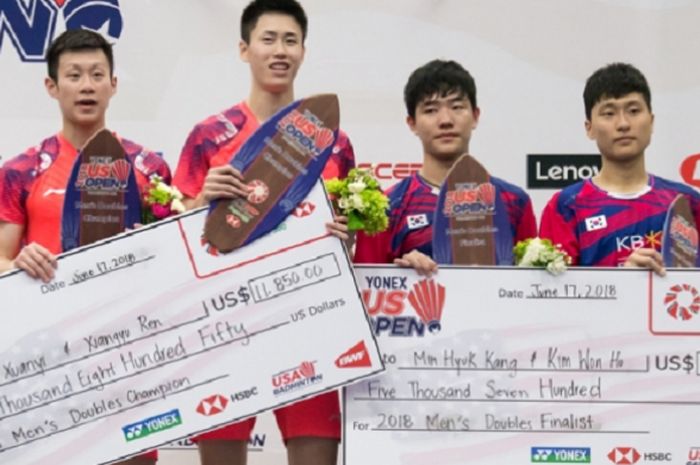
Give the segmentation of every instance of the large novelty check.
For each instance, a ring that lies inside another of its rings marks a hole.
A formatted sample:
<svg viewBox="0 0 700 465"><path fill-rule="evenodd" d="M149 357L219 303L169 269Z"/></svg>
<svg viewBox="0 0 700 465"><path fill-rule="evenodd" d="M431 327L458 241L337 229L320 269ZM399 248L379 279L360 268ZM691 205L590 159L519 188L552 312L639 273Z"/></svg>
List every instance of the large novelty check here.
<svg viewBox="0 0 700 465"><path fill-rule="evenodd" d="M59 464L90 465L111 461L216 426L337 387L383 369L346 254L339 240L327 235L323 224L332 217L320 184L276 231L237 252L219 256L202 244L200 239L205 212L200 211L148 227L65 255L60 259L55 281L45 285L18 272L0 279L2 306L0 313L0 463L19 465Z"/></svg>
<svg viewBox="0 0 700 465"><path fill-rule="evenodd" d="M513 269L442 268L432 280L422 279L413 272L385 267L362 267L357 274L387 370L383 375L345 388L345 465L499 464L564 463L631 464L638 463L696 463L700 458L700 270L672 271L663 279L643 270L599 269L573 269L556 278L541 270Z"/></svg>

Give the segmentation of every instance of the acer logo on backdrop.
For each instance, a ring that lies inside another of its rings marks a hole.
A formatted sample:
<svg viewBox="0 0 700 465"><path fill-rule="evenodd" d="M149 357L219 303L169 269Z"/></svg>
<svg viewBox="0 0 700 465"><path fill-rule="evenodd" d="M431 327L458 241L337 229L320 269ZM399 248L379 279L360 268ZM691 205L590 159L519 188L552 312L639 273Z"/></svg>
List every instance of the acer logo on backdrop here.
<svg viewBox="0 0 700 465"><path fill-rule="evenodd" d="M362 163L358 164L358 168L363 169L370 169L375 177L380 180L401 180L406 178L419 171L422 167L422 163L413 163L399 162L395 163L389 162L381 162L379 163Z"/></svg>

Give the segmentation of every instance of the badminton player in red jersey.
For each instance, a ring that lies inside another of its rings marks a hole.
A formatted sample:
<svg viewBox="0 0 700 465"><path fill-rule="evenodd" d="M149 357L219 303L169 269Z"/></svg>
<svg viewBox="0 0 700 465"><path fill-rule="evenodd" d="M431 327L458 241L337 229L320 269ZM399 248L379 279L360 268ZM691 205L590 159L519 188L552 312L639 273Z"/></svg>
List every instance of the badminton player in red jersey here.
<svg viewBox="0 0 700 465"><path fill-rule="evenodd" d="M192 130L182 151L174 177L174 183L186 197L184 203L189 209L205 205L214 199L248 195L248 189L240 173L228 164L240 148L260 124L294 101L294 80L304 58L307 18L303 8L294 0L255 0L246 7L241 18L241 38L239 49L241 59L249 65L251 73L251 87L246 100L204 120ZM341 423L338 392L330 392L278 409L274 413L287 448L289 465L336 465ZM247 443L255 423L255 417L196 437L202 465L243 465L247 459ZM354 154L347 136L341 131L322 175L324 178L345 177L354 164ZM342 239L349 239L344 217L336 217L336 221L327 225L330 232Z"/></svg>
<svg viewBox="0 0 700 465"><path fill-rule="evenodd" d="M48 282L53 278L57 264L56 255L61 253L61 221L65 189L79 151L94 134L105 127L107 106L117 88L117 80L113 73L113 57L111 45L99 34L84 30L69 30L58 36L47 51L48 76L44 83L49 94L58 101L62 116L61 132L44 140L40 144L9 160L0 169L0 272L16 268L22 269L35 278ZM128 157L134 167L138 186L142 193L147 190L150 176L155 173L169 183L170 171L162 157L128 140L119 138ZM157 460L157 452L153 452L125 461L121 465L153 465Z"/></svg>

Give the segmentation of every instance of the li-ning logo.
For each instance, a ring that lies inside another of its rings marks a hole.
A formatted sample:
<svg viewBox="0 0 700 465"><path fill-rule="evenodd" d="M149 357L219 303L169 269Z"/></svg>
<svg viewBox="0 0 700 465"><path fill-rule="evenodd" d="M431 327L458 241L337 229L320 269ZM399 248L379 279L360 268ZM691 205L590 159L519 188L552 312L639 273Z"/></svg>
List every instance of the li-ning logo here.
<svg viewBox="0 0 700 465"><path fill-rule="evenodd" d="M671 287L667 293L664 299L668 314L673 318L677 320L689 320L700 311L700 296L696 288L688 284L678 284Z"/></svg>
<svg viewBox="0 0 700 465"><path fill-rule="evenodd" d="M482 183L478 184L472 183L467 183L463 184L458 184L456 190L450 190L446 192L443 212L445 216L450 217L473 214L480 214L493 213L495 209L495 196L496 190L492 183Z"/></svg>
<svg viewBox="0 0 700 465"><path fill-rule="evenodd" d="M691 255L696 255L698 248L698 232L686 219L679 215L674 215L671 220L670 229L670 233L671 237L682 250Z"/></svg>
<svg viewBox="0 0 700 465"><path fill-rule="evenodd" d="M122 35L123 23L118 0L1 0L0 5L0 54L6 44L11 43L17 51L23 62L44 62L47 49L54 38L59 15L63 17L66 30L87 29L99 32L113 44ZM9 37L10 42L3 40Z"/></svg>
<svg viewBox="0 0 700 465"><path fill-rule="evenodd" d="M109 158L102 160L98 157L94 157L90 163L81 163L75 186L79 190L105 190L109 191L124 190L127 186L131 165L125 160L121 159L110 162Z"/></svg>
<svg viewBox="0 0 700 465"><path fill-rule="evenodd" d="M277 125L278 130L282 132L288 142L299 149L302 153L317 157L332 144L334 138L333 131L322 126L322 124L314 114L307 110L303 114L296 110L293 110L279 121Z"/></svg>

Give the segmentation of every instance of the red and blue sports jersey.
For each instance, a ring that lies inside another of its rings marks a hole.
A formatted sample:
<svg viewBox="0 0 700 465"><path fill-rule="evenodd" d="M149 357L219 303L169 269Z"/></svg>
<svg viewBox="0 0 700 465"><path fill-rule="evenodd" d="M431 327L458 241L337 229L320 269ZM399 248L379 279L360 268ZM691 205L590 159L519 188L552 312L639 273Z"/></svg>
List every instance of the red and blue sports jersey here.
<svg viewBox="0 0 700 465"><path fill-rule="evenodd" d="M40 144L9 160L0 169L0 222L24 225L23 244L36 242L55 254L61 253L61 220L66 186L79 152L59 133L44 140ZM159 154L146 150L139 145L125 139L119 139L127 155L133 166L140 192L144 195L148 188L150 175L157 174L169 184L171 175L168 165Z"/></svg>
<svg viewBox="0 0 700 465"><path fill-rule="evenodd" d="M433 216L437 206L439 190L428 184L419 174L415 174L394 185L387 192L389 199L389 226L387 230L374 236L368 236L362 233L358 234L354 263L391 263L405 254L415 250L432 257ZM492 176L489 181L500 189L502 200L507 209L514 240L516 242L536 235L536 224L531 200L524 190L503 180Z"/></svg>
<svg viewBox="0 0 700 465"><path fill-rule="evenodd" d="M566 188L554 195L543 210L540 227L540 236L551 239L555 244L560 244L572 258L572 264L582 266L621 266L634 250L642 247L660 250L663 227L668 208L678 194L683 194L688 197L696 222L700 223L700 195L693 189L685 185L650 175L648 189L633 198L612 195L598 187L590 180L581 181Z"/></svg>
<svg viewBox="0 0 700 465"><path fill-rule="evenodd" d="M195 126L189 135L182 150L174 178L174 183L185 196L195 199L202 189L205 177L210 168L227 165L245 142L257 129L260 124L246 103L242 102L218 114L211 116ZM355 165L353 148L346 134L339 130L339 136L322 174L322 178L346 177L348 173Z"/></svg>

